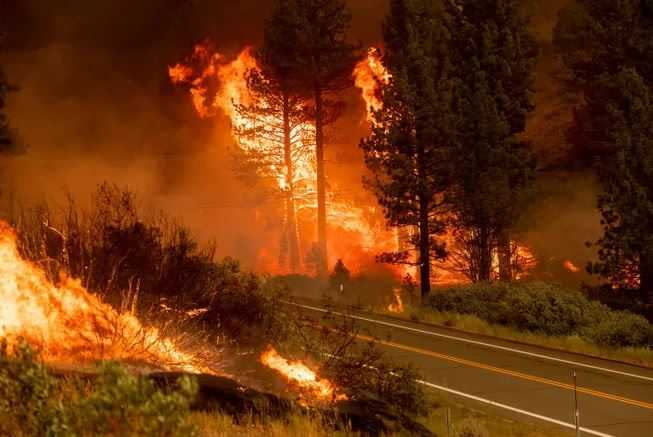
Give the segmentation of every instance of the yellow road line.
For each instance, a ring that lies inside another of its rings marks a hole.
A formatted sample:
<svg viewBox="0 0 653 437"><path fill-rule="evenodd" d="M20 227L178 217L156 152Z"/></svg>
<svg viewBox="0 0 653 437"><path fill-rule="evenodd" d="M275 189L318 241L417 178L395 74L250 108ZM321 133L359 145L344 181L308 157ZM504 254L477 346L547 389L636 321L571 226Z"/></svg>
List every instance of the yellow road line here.
<svg viewBox="0 0 653 437"><path fill-rule="evenodd" d="M375 339L371 337L359 334L357 337L362 340L375 342L383 345L445 360L468 366L506 375L521 379L556 387L572 391L574 390L574 386L572 385L545 378L505 369L440 353L383 340ZM596 390L578 386L580 387L576 387L577 392L642 408L653 411L653 404L647 402L635 400L612 394L606 393Z"/></svg>

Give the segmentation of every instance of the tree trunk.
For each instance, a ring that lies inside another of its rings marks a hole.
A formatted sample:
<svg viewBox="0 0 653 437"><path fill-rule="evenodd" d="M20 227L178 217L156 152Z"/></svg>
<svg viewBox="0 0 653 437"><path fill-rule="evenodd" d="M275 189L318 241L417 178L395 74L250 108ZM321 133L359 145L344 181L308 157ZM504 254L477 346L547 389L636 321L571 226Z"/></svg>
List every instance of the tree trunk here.
<svg viewBox="0 0 653 437"><path fill-rule="evenodd" d="M286 228L289 253L290 269L293 274L299 271L299 246L295 213L294 194L294 173L291 144L290 119L290 112L289 99L288 94L284 95L283 110L284 149L284 160L286 167Z"/></svg>
<svg viewBox="0 0 653 437"><path fill-rule="evenodd" d="M419 214L419 259L420 285L422 301L426 299L430 293L431 289L431 277L430 254L429 211L429 201L423 196L420 197Z"/></svg>
<svg viewBox="0 0 653 437"><path fill-rule="evenodd" d="M484 226L479 230L478 251L478 263L479 273L478 280L481 282L488 282L491 280L492 264L492 246L490 240L490 231Z"/></svg>
<svg viewBox="0 0 653 437"><path fill-rule="evenodd" d="M504 230L499 233L497 244L499 267L499 277L501 281L510 281L513 279L512 264L512 253L509 234L507 230Z"/></svg>
<svg viewBox="0 0 653 437"><path fill-rule="evenodd" d="M319 260L318 273L320 276L324 276L328 273L327 258L327 238L326 201L326 189L325 172L324 155L323 110L322 91L318 83L315 86L315 118L316 140L316 155L317 177L317 204L318 202L317 221L318 244L321 259Z"/></svg>

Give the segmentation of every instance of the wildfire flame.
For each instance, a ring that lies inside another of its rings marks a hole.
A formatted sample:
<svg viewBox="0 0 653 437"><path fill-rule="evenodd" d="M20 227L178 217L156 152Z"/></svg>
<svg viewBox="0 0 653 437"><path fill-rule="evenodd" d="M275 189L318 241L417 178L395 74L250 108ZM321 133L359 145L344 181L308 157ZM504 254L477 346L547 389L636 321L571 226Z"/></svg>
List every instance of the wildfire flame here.
<svg viewBox="0 0 653 437"><path fill-rule="evenodd" d="M316 373L303 363L299 361L289 361L278 354L278 352L270 345L260 358L260 362L266 366L276 371L285 377L289 381L295 384L317 399L329 401L337 401L347 399L346 395L339 393L336 387L328 380L319 378Z"/></svg>
<svg viewBox="0 0 653 437"><path fill-rule="evenodd" d="M404 311L404 307L403 302L401 295L401 291L398 287L393 290L394 296L394 302L388 305L387 310L394 313L401 313Z"/></svg>
<svg viewBox="0 0 653 437"><path fill-rule="evenodd" d="M580 268L574 264L571 260L565 260L563 264L563 265L567 271L568 270L569 272L576 273L580 272Z"/></svg>
<svg viewBox="0 0 653 437"><path fill-rule="evenodd" d="M250 127L253 122L240 114L237 108L251 103L253 99L247 85L247 76L250 71L260 69L250 47L246 47L235 59L230 61L220 53L213 52L208 44L199 44L185 61L169 67L169 75L173 83L187 85L194 105L199 117L206 118L221 112L230 119L234 135L240 148L245 151L253 151L269 155L278 149L270 139L260 136L254 138L239 136L237 132ZM329 184L333 189L327 195L327 213L329 234L335 236L328 240L329 265L334 265L337 259L342 259L352 272L360 271L365 262L373 262L377 254L405 249L409 236L404 236L398 230L390 231L386 228L381 215L373 208L363 208L339 195L333 195L337 190L337 183L330 180ZM294 195L295 216L299 224L299 239L305 253L310 245L310 237L302 234L302 223L316 223L316 167L311 138L297 142L292 153L296 158L294 165ZM366 105L368 123L374 124L374 112L382 108L382 101L379 92L381 85L389 83L392 77L382 63L380 50L370 47L366 58L357 64L352 73L356 87L360 89ZM259 270L278 273L285 271L283 266L275 264L279 259L268 246L259 250ZM454 272L446 266L435 268L435 282L445 284L469 282L465 276ZM270 165L281 193L286 190L286 164L280 159ZM405 266L394 266L398 278L416 274L416 268ZM263 125L274 126L280 122L269 117L261 116L255 122ZM307 122L296 128L303 132L314 133L314 124Z"/></svg>
<svg viewBox="0 0 653 437"><path fill-rule="evenodd" d="M356 87L362 90L362 96L366 104L367 116L367 121L374 124L374 111L378 111L382 106L382 102L379 93L380 85L389 83L391 76L381 61L381 52L376 48L370 48L368 51L368 56L356 65L353 75Z"/></svg>
<svg viewBox="0 0 653 437"><path fill-rule="evenodd" d="M273 141L262 136L251 138L238 135L238 131L251 127L252 121L242 116L237 109L253 100L247 85L247 76L250 71L260 69L250 47L246 47L235 59L230 61L221 54L212 51L208 44L198 44L188 59L168 68L170 78L173 83L187 86L198 115L203 118L211 117L220 111L230 119L234 136L241 150L260 152L267 156L278 150ZM362 208L332 191L327 197L327 211L330 235L339 235L346 238L330 238L328 265L334 265L337 259L343 259L351 271L356 271L363 259L372 261L377 253L396 250L396 238L393 232L387 230L380 220L370 220L370 208ZM300 139L293 145L294 167L294 203L298 221L303 217L306 223L315 222L316 212L316 167L311 136L315 129L310 121L295 128L306 135L305 139ZM371 98L376 92L371 88L377 85L373 78L382 68L378 51L370 51L369 62L360 63L356 70L357 83L363 84L364 64L372 72L367 77L365 98ZM284 161L278 158L269 168L275 177L279 190L284 193L287 184L285 178L287 171ZM258 260L264 260L264 270L284 271L280 266L270 266L276 258L266 249L261 249ZM262 116L255 121L261 125L276 126L280 122L270 117ZM306 252L310 245L308 236L300 234L300 243ZM300 133L292 132L293 138L303 138ZM334 182L329 182L333 188L338 185ZM380 104L378 100L374 104L377 109ZM342 247L345 241L348 247Z"/></svg>
<svg viewBox="0 0 653 437"><path fill-rule="evenodd" d="M0 220L0 322L0 338L7 342L10 352L22 338L38 350L45 361L60 364L81 364L106 359L143 363L167 369L175 369L193 372L208 371L195 364L192 356L179 350L171 339L163 338L157 329L143 326L134 315L127 313L119 314L110 306L91 294L76 279L62 278L60 286L51 283L42 269L21 258L17 249L16 236L12 228Z"/></svg>

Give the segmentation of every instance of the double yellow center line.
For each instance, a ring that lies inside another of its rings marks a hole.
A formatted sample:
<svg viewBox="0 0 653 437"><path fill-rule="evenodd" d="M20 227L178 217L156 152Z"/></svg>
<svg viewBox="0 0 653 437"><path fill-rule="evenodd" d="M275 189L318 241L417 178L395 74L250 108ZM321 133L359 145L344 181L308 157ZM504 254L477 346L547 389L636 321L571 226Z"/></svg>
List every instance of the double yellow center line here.
<svg viewBox="0 0 653 437"><path fill-rule="evenodd" d="M360 334L356 336L361 340L370 341L387 346L428 356L452 362L463 365L510 376L521 379L572 391L575 389L577 392L642 408L653 411L653 404L647 402L635 400L612 394L607 393L592 389L573 385L541 377L501 368L457 357L424 349L405 345L389 341L377 339L364 335Z"/></svg>

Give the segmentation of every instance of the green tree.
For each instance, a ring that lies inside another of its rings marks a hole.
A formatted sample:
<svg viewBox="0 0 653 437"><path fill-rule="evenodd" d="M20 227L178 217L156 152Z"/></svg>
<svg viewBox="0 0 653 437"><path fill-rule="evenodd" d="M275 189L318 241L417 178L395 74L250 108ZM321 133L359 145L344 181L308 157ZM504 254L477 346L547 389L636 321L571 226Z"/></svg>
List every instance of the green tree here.
<svg viewBox="0 0 653 437"><path fill-rule="evenodd" d="M280 21L280 26L295 31L290 38L293 43L295 56L293 68L303 74L303 86L312 93L313 102L312 115L315 122L315 143L317 182L317 222L318 244L321 260L319 266L318 273L324 276L327 272L327 190L324 155L325 151L325 127L335 122L342 112L343 103L337 99L339 93L353 85L351 74L359 55L359 46L347 42L347 32L352 18L347 10L345 0L280 0L280 4L285 13L284 19Z"/></svg>
<svg viewBox="0 0 653 437"><path fill-rule="evenodd" d="M653 8L651 0L577 0L561 11L554 33L554 44L569 72L568 89L572 92L585 96L604 73L616 74L623 68L634 68L649 87L653 81L653 29ZM574 122L568 132L568 139L587 163L592 163L595 157L600 157L605 150L601 141L594 138L597 133L599 138L604 135L600 132L606 127L596 122L595 110L602 111L596 106L585 103L574 109Z"/></svg>
<svg viewBox="0 0 653 437"><path fill-rule="evenodd" d="M449 39L442 14L435 0L393 0L390 4L390 13L384 25L384 36L386 51L383 61L392 76L389 84L381 86L383 108L375 114L375 121L371 135L361 142L366 164L372 175L364 182L374 192L390 226L415 230L411 239L416 255L412 255L413 250L384 254L379 259L388 262L419 265L421 294L424 298L430 293L431 263L445 256L445 247L435 239L444 232L445 228L442 218L445 191L448 187L451 129L456 124L451 106L453 92L452 67L449 57Z"/></svg>
<svg viewBox="0 0 653 437"><path fill-rule="evenodd" d="M534 79L533 75L537 54L536 43L529 33L529 22L520 12L518 0L458 0L449 4L449 11L452 18L452 55L455 60L458 82L456 98L458 115L456 150L453 156L455 170L451 195L454 230L460 251L464 254L465 273L474 281L488 281L492 279L492 262L494 255L498 254L500 279L507 280L513 279L515 265L514 248L511 243L510 232L524 207L524 201L534 175L535 162L529 143L516 138L525 128L527 114L533 110Z"/></svg>
<svg viewBox="0 0 653 437"><path fill-rule="evenodd" d="M560 14L554 37L555 45L570 73L570 83L578 88L584 97L583 103L577 111L570 138L576 145L590 151L597 157L599 177L604 191L598 198L605 234L597 243L599 261L589 266L589 270L609 280L614 288L637 289L648 294L648 301L653 304L653 252L651 238L653 188L650 183L653 179L651 138L653 130L651 99L653 82L653 3L649 0L579 0Z"/></svg>
<svg viewBox="0 0 653 437"><path fill-rule="evenodd" d="M653 93L634 69L625 69L615 75L606 74L598 81L588 97L590 101L600 101L604 110L598 121L606 126L603 139L608 159L603 159L599 165L599 174L604 190L598 199L605 234L597 243L599 247L599 261L590 266L590 271L608 279L614 287L625 289L637 289L648 293L648 302L653 303L653 204Z"/></svg>
<svg viewBox="0 0 653 437"><path fill-rule="evenodd" d="M554 33L554 43L557 51L562 57L571 74L570 79L584 91L604 73L616 74L623 68L634 68L647 84L653 81L653 7L651 0L577 0L561 11Z"/></svg>
<svg viewBox="0 0 653 437"><path fill-rule="evenodd" d="M239 135L255 141L259 138L266 139L256 150L251 150L244 153L248 166L273 178L276 184L281 177L283 183L281 188L285 203L285 224L282 247L288 248L289 264L291 272L297 272L300 266L299 243L296 217L297 185L304 183L296 171L297 162L311 162L308 157L314 144L314 133L305 128L309 117L307 109L310 93L302 91L298 78L298 72L293 63L296 55L296 43L293 39L294 29L286 25L287 12L282 1L266 24L263 45L255 55L260 70L253 70L248 73L247 82L252 99L251 103L237 108L239 114L249 122L237 129Z"/></svg>

